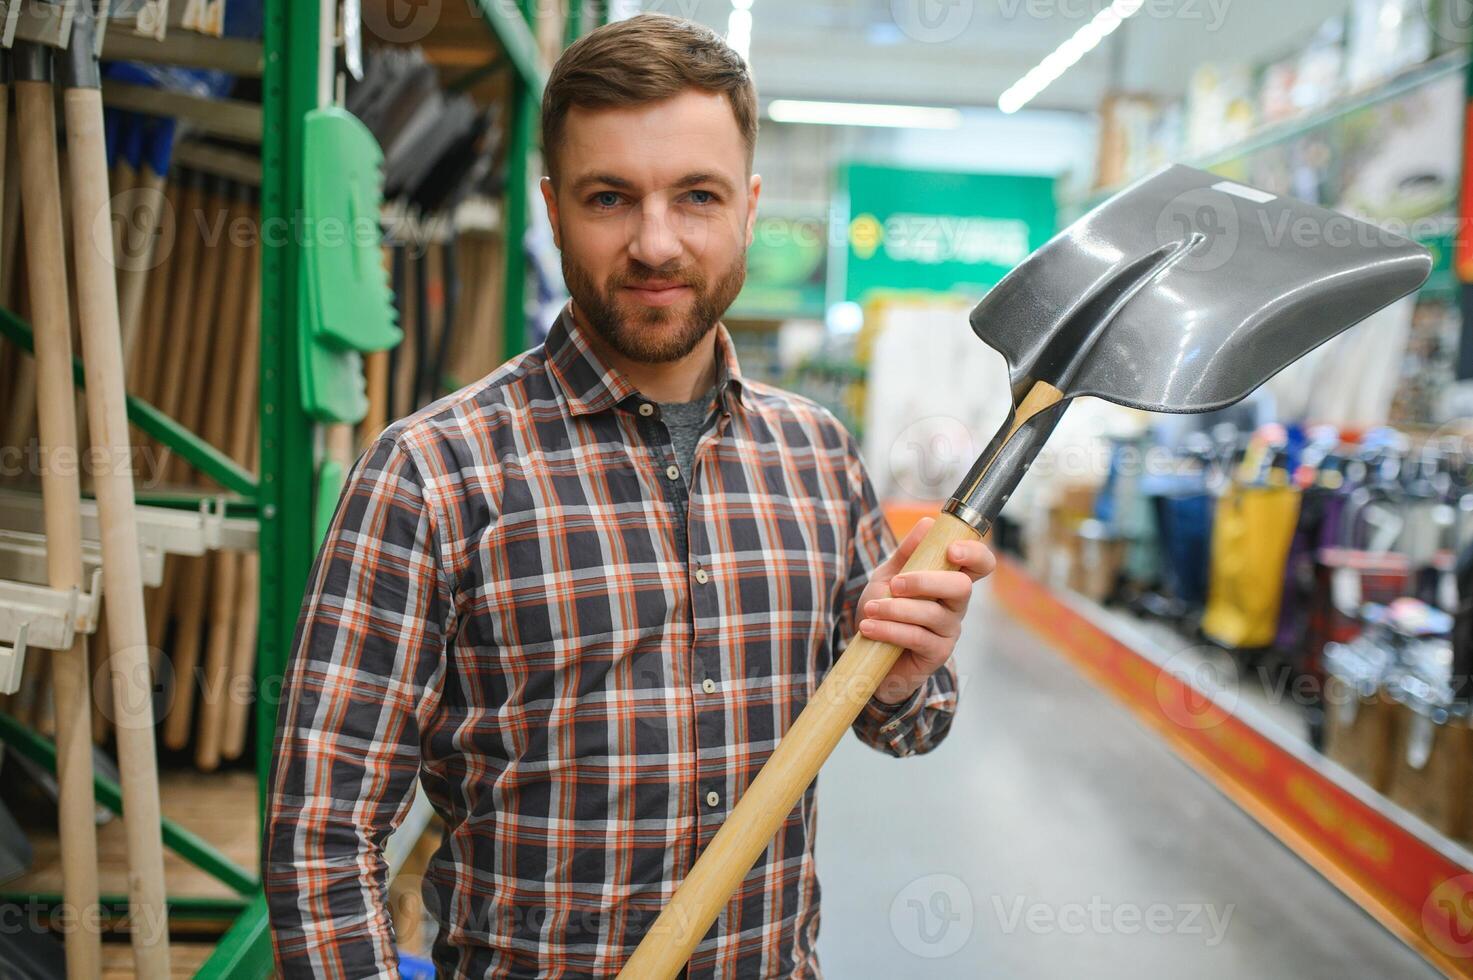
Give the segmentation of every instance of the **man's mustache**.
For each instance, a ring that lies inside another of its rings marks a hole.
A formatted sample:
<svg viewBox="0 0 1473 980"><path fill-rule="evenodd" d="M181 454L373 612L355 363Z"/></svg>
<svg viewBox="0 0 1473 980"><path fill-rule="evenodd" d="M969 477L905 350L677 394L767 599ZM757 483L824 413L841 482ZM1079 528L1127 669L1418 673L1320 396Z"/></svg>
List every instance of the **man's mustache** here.
<svg viewBox="0 0 1473 980"><path fill-rule="evenodd" d="M684 285L699 288L704 287L706 279L698 274L685 273L687 274L647 274L636 276L625 274L611 281L612 287L642 287L652 283L664 286L671 285Z"/></svg>

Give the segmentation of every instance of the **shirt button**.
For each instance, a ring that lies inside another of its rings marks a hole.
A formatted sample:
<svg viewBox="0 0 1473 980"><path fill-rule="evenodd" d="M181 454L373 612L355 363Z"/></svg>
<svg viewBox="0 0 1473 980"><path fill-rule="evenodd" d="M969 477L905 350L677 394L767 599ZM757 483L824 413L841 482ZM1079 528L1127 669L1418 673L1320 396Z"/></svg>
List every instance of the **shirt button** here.
<svg viewBox="0 0 1473 980"><path fill-rule="evenodd" d="M705 569L698 569L695 573L695 578L698 583L704 584L709 581L709 575Z"/></svg>
<svg viewBox="0 0 1473 980"><path fill-rule="evenodd" d="M712 678L706 678L702 683L702 687L703 691L709 694L715 692L717 688L716 684Z"/></svg>
<svg viewBox="0 0 1473 980"><path fill-rule="evenodd" d="M653 415L654 411L654 406L649 403L641 403L638 410L641 415L647 417Z"/></svg>
<svg viewBox="0 0 1473 980"><path fill-rule="evenodd" d="M677 480L680 476L679 468L676 465L672 464L667 467L666 474L670 480Z"/></svg>
<svg viewBox="0 0 1473 980"><path fill-rule="evenodd" d="M706 801L709 806L714 807L718 805L720 801L719 795L714 791L709 791L706 796Z"/></svg>

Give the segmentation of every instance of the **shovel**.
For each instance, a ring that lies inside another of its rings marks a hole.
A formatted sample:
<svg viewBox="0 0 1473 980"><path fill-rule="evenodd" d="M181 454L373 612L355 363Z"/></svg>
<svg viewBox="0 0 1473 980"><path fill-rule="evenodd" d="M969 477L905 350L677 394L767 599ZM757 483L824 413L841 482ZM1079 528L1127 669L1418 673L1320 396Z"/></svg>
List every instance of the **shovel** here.
<svg viewBox="0 0 1473 980"><path fill-rule="evenodd" d="M1229 406L1308 351L1423 284L1433 267L1429 252L1410 241L1344 215L1247 187L1192 168L1172 165L1133 184L1057 235L1005 277L970 314L974 333L1008 359L1013 405L1009 417L962 482L906 565L904 570L956 570L944 555L952 541L982 538L1075 396L1087 395L1150 411L1194 414ZM626 980L675 977L903 650L858 636L849 644L618 975Z"/></svg>

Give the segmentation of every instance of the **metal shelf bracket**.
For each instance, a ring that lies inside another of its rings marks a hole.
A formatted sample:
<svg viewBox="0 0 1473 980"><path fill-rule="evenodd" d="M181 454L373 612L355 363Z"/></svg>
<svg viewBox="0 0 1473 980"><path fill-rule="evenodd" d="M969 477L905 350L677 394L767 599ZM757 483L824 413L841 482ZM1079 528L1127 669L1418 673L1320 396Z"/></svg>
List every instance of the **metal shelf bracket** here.
<svg viewBox="0 0 1473 980"><path fill-rule="evenodd" d="M202 499L196 512L176 508L141 505L135 509L140 547L146 566L169 554L200 556L215 550L252 551L258 546L258 522L252 517L227 517L227 496L219 495ZM37 536L44 533L44 514L40 494L0 488L0 528ZM101 541L101 528L97 504L92 498L81 500L82 533L84 541L84 561L88 544ZM146 579L145 584L159 584Z"/></svg>
<svg viewBox="0 0 1473 980"><path fill-rule="evenodd" d="M102 576L100 566L91 570L88 588L85 592L77 588L59 590L23 582L0 581L0 652L0 683L18 684L26 650L32 647L63 651L71 649L78 634L90 634L97 630L102 594ZM5 686L4 693L14 693L16 686Z"/></svg>
<svg viewBox="0 0 1473 980"><path fill-rule="evenodd" d="M22 624L18 630L15 639L8 644L0 643L0 693L11 694L19 690L22 677L28 638L28 624Z"/></svg>
<svg viewBox="0 0 1473 980"><path fill-rule="evenodd" d="M45 586L48 580L46 539L44 534L0 529L0 579ZM154 587L163 583L164 553L156 548L147 547L140 543L141 577L145 587ZM84 573L90 576L102 567L101 542L85 539L82 543L82 558Z"/></svg>

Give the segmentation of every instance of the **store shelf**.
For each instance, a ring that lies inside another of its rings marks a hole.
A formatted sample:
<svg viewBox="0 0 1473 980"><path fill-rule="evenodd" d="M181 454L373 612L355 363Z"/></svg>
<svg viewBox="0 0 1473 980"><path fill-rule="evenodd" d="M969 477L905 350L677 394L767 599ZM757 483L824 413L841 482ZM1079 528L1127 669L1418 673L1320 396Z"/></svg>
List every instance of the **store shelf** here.
<svg viewBox="0 0 1473 980"><path fill-rule="evenodd" d="M105 79L102 87L104 103L109 107L147 114L167 116L190 122L199 131L228 139L257 143L261 140L264 114L258 104L233 99L204 97L187 93Z"/></svg>
<svg viewBox="0 0 1473 980"><path fill-rule="evenodd" d="M1202 169L1209 169L1241 156L1296 139L1336 119L1395 98L1429 82L1449 75L1466 73L1473 58L1467 49L1448 53L1409 69L1374 88L1347 95L1305 115L1265 126L1242 141L1181 162ZM1134 180L1092 191L1088 195L1060 202L1061 217L1076 216L1101 203L1130 184Z"/></svg>
<svg viewBox="0 0 1473 980"><path fill-rule="evenodd" d="M126 396L126 409L129 422L165 446L179 453L186 462L230 491L251 497L257 493L257 482L254 476L228 456L150 404L132 396ZM33 332L29 326L8 310L0 309L0 335L14 343L29 354L34 352ZM81 358L73 357L74 382L79 390L85 386L85 374Z"/></svg>
<svg viewBox="0 0 1473 980"><path fill-rule="evenodd" d="M1450 976L1473 976L1473 961L1467 957L1467 908L1473 907L1473 852L1387 801L1359 780L1246 705L1191 684L1185 673L1172 671L1170 653L1147 638L1108 620L1097 606L1077 595L1057 593L1028 574L1016 561L1003 556L992 579L997 598L1017 617L1124 705L1193 768L1388 929Z"/></svg>
<svg viewBox="0 0 1473 980"><path fill-rule="evenodd" d="M465 0L458 3L435 4L433 21L424 28L410 27L379 39L390 43L413 43L421 46L431 61L445 67L471 67L483 64L496 52L504 53L519 80L540 100L547 73L531 28L528 8L518 0ZM404 13L395 9L396 0L363 0L364 18L370 23L397 24L403 22ZM488 50L487 39L493 43L493 50Z"/></svg>
<svg viewBox="0 0 1473 980"><path fill-rule="evenodd" d="M209 68L244 77L260 77L264 70L264 50L260 42L234 38L215 38L187 30L170 30L161 41L121 27L114 27L107 32L103 44L103 59L134 61L162 65Z"/></svg>
<svg viewBox="0 0 1473 980"><path fill-rule="evenodd" d="M227 503L224 497L199 497L195 510L141 505L134 509L140 548L161 560L164 554L198 556L220 549L250 551L257 547L258 529L255 519L227 516ZM0 488L0 529L39 535L45 533L42 499L39 494ZM80 504L83 544L101 542L102 530L97 501L85 497Z"/></svg>
<svg viewBox="0 0 1473 980"><path fill-rule="evenodd" d="M45 534L9 530L0 525L0 580L35 585L45 585L49 579L48 551ZM141 580L146 588L161 585L164 577L164 553L154 548L140 547ZM102 563L101 542L84 540L81 544L81 559L84 576L91 577L100 570ZM5 689L5 682L0 680L0 690Z"/></svg>
<svg viewBox="0 0 1473 980"><path fill-rule="evenodd" d="M520 78L536 99L540 100L546 80L547 68L541 64L535 40L528 25L525 10L520 17L507 3L498 0L474 0L475 6L488 23L495 37L510 59Z"/></svg>
<svg viewBox="0 0 1473 980"><path fill-rule="evenodd" d="M188 861L190 866L224 888L230 894L249 895L261 886L255 873L197 833L171 819L165 818L161 821L162 839L168 850ZM0 739L9 751L15 751L52 774L56 773L56 747L53 741L35 733L4 712L0 712ZM123 801L121 787L106 776L94 773L93 780L96 803L118 816L122 815ZM196 774L182 774L175 779L192 786L190 796L199 798L201 781L219 777ZM170 905L189 902L171 895ZM228 790L223 794L225 800L232 799L234 794ZM231 818L238 819L238 814L232 811Z"/></svg>

